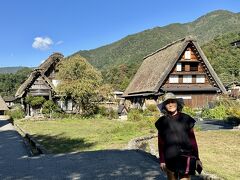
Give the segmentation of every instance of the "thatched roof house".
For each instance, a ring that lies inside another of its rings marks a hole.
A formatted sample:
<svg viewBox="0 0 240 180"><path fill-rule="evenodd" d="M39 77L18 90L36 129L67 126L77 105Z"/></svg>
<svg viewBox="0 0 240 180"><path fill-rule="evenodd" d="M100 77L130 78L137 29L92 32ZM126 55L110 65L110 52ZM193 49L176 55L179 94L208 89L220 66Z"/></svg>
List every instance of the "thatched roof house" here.
<svg viewBox="0 0 240 180"><path fill-rule="evenodd" d="M0 95L0 115L4 115L4 112L8 110L9 110L9 109L6 104L2 97Z"/></svg>
<svg viewBox="0 0 240 180"><path fill-rule="evenodd" d="M217 93L226 93L225 88L212 67L195 39L191 37L187 37L171 43L160 49L145 57L143 62L134 77L125 91L123 97L132 101L136 101L136 98L152 98L156 99L163 94L168 91L174 92L180 96L188 96L187 99L199 99L194 101L200 101L202 95L206 95L211 99L210 97ZM203 106L207 100L203 102L195 102L189 106Z"/></svg>
<svg viewBox="0 0 240 180"><path fill-rule="evenodd" d="M15 95L16 98L21 98L25 96L29 92L31 95L43 95L45 90L45 94L49 94L49 91L54 90L53 80L54 78L54 72L56 64L57 64L63 59L63 55L59 53L54 53L37 68L33 70L27 79L18 89ZM33 90L33 88L31 93L30 90L36 80L41 81L42 85L43 84L41 88L42 90L42 92L37 92L37 94L34 94Z"/></svg>
<svg viewBox="0 0 240 180"><path fill-rule="evenodd" d="M56 68L60 61L63 60L63 55L59 53L54 53L45 60L38 68L34 69L26 80L18 89L15 95L16 99L21 99L21 101L25 108L26 114L29 115L37 114L38 112L35 113L33 109L30 106L30 105L25 102L25 98L28 96L41 96L45 98L47 100L53 100L54 97L55 99L56 91L55 93L55 88L59 80L55 79ZM58 103L57 99L55 103Z"/></svg>

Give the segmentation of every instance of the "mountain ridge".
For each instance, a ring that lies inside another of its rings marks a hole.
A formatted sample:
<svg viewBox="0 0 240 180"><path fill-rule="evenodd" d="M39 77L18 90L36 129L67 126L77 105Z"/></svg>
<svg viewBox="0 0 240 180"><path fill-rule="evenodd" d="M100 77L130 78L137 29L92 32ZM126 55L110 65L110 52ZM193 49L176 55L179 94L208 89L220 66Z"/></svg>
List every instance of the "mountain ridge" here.
<svg viewBox="0 0 240 180"><path fill-rule="evenodd" d="M19 70L26 68L27 67L21 66L14 66L10 67L0 67L0 74L6 74L13 73L14 74Z"/></svg>
<svg viewBox="0 0 240 180"><path fill-rule="evenodd" d="M225 33L237 31L235 30L240 27L240 14L224 10L215 10L217 11L210 12L202 16L191 22L182 24L180 23L175 23L171 24L161 27L156 27L142 31L138 33L132 34L110 44L99 47L95 49L87 50L80 50L72 55L79 54L87 59L92 65L101 70L107 69L108 67L118 65L125 63L129 64L136 63L141 63L144 56L152 52L177 39L183 38L188 35L194 35L197 39L200 45L208 42L217 36Z"/></svg>

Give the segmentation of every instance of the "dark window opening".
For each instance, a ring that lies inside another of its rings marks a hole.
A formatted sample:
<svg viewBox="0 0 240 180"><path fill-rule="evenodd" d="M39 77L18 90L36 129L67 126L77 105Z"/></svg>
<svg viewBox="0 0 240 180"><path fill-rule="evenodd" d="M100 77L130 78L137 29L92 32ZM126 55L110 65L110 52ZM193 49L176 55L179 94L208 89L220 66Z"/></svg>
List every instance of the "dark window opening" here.
<svg viewBox="0 0 240 180"><path fill-rule="evenodd" d="M198 71L198 63L191 63L190 66L190 71Z"/></svg>

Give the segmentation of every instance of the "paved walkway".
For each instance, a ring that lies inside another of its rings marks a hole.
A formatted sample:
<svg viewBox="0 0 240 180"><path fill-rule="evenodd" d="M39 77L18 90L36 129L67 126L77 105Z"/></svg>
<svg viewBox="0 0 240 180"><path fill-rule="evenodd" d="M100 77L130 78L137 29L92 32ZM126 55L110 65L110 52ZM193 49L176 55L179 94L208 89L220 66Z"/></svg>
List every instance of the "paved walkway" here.
<svg viewBox="0 0 240 180"><path fill-rule="evenodd" d="M203 121L198 121L197 120L196 125L198 125L202 131L211 130L220 130L233 129L234 127L234 126L225 122L221 120L205 120Z"/></svg>
<svg viewBox="0 0 240 180"><path fill-rule="evenodd" d="M52 155L46 155L34 157L29 157L21 137L18 134L12 125L5 120L0 120L0 180L19 179L54 179L58 180L65 179L105 179L120 179L124 180L156 179L167 179L161 173L158 163L145 153L133 150L114 150L100 151L76 153Z"/></svg>

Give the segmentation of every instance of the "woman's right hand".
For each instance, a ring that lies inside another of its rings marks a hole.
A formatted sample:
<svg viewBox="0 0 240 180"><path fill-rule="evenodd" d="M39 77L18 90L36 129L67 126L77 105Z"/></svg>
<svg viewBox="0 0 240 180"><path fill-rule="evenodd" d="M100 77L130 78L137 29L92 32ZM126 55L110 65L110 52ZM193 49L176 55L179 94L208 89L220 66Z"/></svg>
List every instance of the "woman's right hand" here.
<svg viewBox="0 0 240 180"><path fill-rule="evenodd" d="M164 163L160 163L160 169L164 172L166 172L166 164Z"/></svg>

